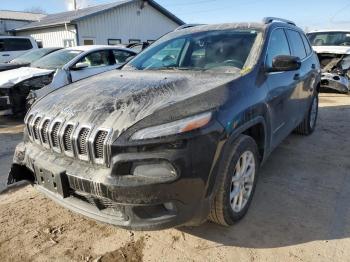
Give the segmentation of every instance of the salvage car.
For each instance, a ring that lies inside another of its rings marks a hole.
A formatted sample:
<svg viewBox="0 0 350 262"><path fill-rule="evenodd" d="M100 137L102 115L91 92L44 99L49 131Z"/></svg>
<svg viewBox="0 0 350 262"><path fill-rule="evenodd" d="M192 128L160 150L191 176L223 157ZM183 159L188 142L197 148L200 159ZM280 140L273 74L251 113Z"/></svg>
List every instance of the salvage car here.
<svg viewBox="0 0 350 262"><path fill-rule="evenodd" d="M53 52L60 50L62 48L43 48L39 49L36 49L22 55L6 63L0 63L0 72L14 69L22 67L26 67L30 66L31 63Z"/></svg>
<svg viewBox="0 0 350 262"><path fill-rule="evenodd" d="M321 89L324 90L331 90L343 93L350 93L350 31L334 30L323 30L308 33L308 37L313 47L319 58L322 70Z"/></svg>
<svg viewBox="0 0 350 262"><path fill-rule="evenodd" d="M246 23L197 26L174 31L161 38L127 64L121 71L104 73L59 89L36 101L26 116L24 141L16 147L13 164L8 179L9 184L22 180L29 180L42 192L68 208L100 221L133 229L158 229L184 225L198 225L208 219L222 225L231 225L243 218L251 204L258 177L258 170L273 150L293 131L303 135L310 135L315 129L318 112L318 92L320 81L320 69L317 57L304 34L293 22L276 18L266 18L263 23Z"/></svg>
<svg viewBox="0 0 350 262"><path fill-rule="evenodd" d="M36 41L31 37L19 36L21 37L15 36L1 36L0 34L0 63L3 63L8 62L19 56L24 54L32 50L38 49L38 46Z"/></svg>
<svg viewBox="0 0 350 262"><path fill-rule="evenodd" d="M50 54L34 62L28 67L24 67L4 72L0 72L0 115L17 114L21 114L27 110L27 98L30 92L45 88L39 96L66 85L97 74L119 68L125 63L127 59L136 55L136 52L125 48L106 46L79 46L60 50ZM37 92L33 95L37 97Z"/></svg>

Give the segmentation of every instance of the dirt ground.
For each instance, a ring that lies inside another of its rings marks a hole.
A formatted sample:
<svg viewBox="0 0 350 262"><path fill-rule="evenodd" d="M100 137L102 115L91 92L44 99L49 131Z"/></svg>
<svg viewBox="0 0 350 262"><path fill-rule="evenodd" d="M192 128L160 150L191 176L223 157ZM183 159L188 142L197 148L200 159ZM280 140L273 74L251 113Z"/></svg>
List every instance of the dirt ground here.
<svg viewBox="0 0 350 262"><path fill-rule="evenodd" d="M211 223L192 228L181 228L150 232L133 232L93 221L62 208L28 185L24 187L0 194L0 261L230 261L349 261L350 253L350 96L330 94L322 94L318 128L312 136L306 137L291 135L276 150L261 170L255 198L248 214L244 220L231 228L224 228ZM0 120L0 187L4 184L15 144L21 139L20 123Z"/></svg>

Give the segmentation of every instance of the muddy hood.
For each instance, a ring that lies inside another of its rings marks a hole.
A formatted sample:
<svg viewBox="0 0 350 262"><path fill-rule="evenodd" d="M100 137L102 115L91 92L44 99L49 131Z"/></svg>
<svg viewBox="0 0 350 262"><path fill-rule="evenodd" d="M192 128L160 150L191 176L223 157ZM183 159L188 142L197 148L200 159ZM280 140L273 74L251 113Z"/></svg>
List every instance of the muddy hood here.
<svg viewBox="0 0 350 262"><path fill-rule="evenodd" d="M222 74L196 73L158 72L146 71L113 71L80 81L57 90L47 95L36 102L28 114L39 114L44 117L57 118L68 122L91 125L102 128L112 128L115 134L120 134L128 128L156 111L192 97L197 97L215 89L220 87L225 89L225 84L241 76L239 73ZM210 107L211 103L210 98L203 103Z"/></svg>
<svg viewBox="0 0 350 262"><path fill-rule="evenodd" d="M21 82L29 79L35 77L40 76L47 75L53 72L53 70L42 69L29 67L24 67L16 69L0 72L0 88L8 88L13 86Z"/></svg>
<svg viewBox="0 0 350 262"><path fill-rule="evenodd" d="M350 54L350 47L348 46L313 46L314 51L317 53L323 53L340 54Z"/></svg>

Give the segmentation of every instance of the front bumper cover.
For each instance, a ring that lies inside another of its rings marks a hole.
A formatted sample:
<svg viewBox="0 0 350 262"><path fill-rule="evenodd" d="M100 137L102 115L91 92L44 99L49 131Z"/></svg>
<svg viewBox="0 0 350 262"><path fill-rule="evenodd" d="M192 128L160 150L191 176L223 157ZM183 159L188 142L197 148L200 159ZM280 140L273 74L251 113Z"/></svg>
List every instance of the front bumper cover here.
<svg viewBox="0 0 350 262"><path fill-rule="evenodd" d="M9 184L23 179L31 180L40 191L69 209L100 221L131 229L160 229L183 225L197 225L205 221L209 212L211 195L208 191L208 183L214 157L217 153L217 146L219 138L218 134L208 134L188 140L182 148L145 152L121 153L114 157L110 168L94 165L46 150L33 143L23 143L18 146L14 158L14 162L9 179ZM127 161L142 163L162 161L167 161L177 169L177 177L167 181L122 174L117 174L121 163Z"/></svg>

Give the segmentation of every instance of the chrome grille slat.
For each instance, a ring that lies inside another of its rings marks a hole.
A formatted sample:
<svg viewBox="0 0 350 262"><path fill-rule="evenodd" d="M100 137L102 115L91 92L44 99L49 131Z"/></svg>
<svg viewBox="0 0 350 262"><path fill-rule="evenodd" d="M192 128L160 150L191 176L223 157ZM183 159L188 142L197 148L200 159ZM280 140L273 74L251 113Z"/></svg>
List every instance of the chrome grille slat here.
<svg viewBox="0 0 350 262"><path fill-rule="evenodd" d="M90 130L87 128L82 128L79 132L78 138L77 140L78 150L78 154L83 155L87 155L88 153L88 137Z"/></svg>
<svg viewBox="0 0 350 262"><path fill-rule="evenodd" d="M72 140L72 136L74 128L74 126L70 124L69 125L68 124L64 130L63 137L63 146L65 151L67 151L72 152L73 150Z"/></svg>
<svg viewBox="0 0 350 262"><path fill-rule="evenodd" d="M104 144L107 138L109 132L101 130L97 132L94 142L93 147L95 158L99 159L103 159L104 155Z"/></svg>
<svg viewBox="0 0 350 262"><path fill-rule="evenodd" d="M34 122L33 125L33 135L35 140L39 140L40 136L39 131L39 125L41 118L42 117L37 117Z"/></svg>
<svg viewBox="0 0 350 262"><path fill-rule="evenodd" d="M49 135L51 135L52 147L57 148L59 148L59 130L61 126L61 123L59 122L55 122L52 128L51 134Z"/></svg>
<svg viewBox="0 0 350 262"><path fill-rule="evenodd" d="M48 132L48 128L50 123L50 120L46 119L48 120L45 120L40 131L41 132L42 142L46 144L50 143L49 142Z"/></svg>

